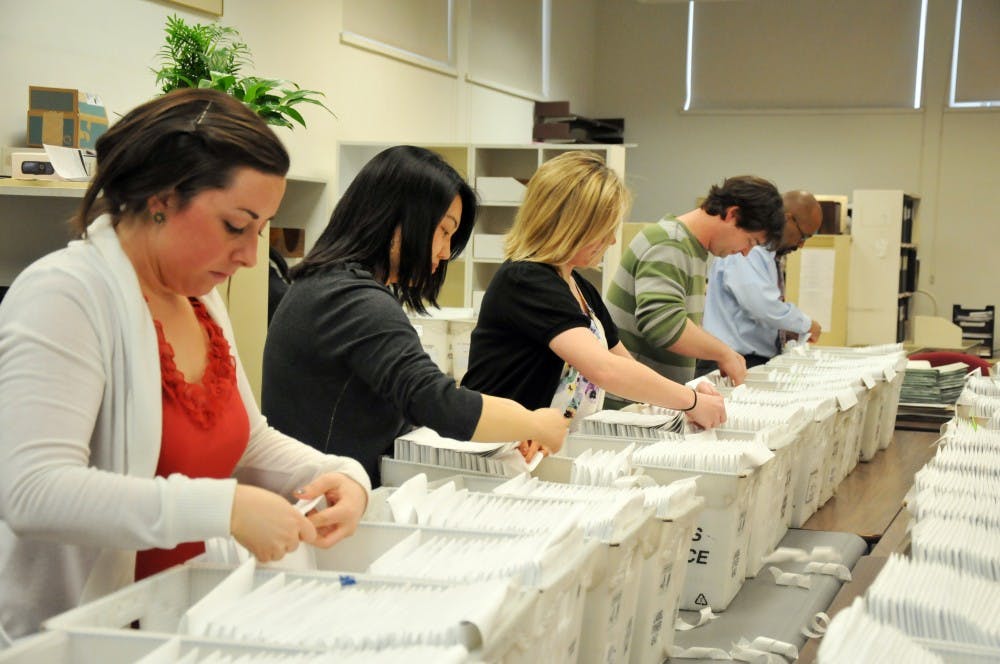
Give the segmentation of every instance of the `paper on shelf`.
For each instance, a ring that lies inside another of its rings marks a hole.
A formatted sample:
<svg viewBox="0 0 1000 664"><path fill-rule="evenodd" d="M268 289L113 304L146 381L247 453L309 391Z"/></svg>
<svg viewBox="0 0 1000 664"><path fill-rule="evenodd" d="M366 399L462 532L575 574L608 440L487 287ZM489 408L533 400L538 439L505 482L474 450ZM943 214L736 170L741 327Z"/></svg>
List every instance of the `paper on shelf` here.
<svg viewBox="0 0 1000 664"><path fill-rule="evenodd" d="M45 144L43 147L57 175L68 181L89 181L96 168L96 153L90 150L77 148L49 145Z"/></svg>

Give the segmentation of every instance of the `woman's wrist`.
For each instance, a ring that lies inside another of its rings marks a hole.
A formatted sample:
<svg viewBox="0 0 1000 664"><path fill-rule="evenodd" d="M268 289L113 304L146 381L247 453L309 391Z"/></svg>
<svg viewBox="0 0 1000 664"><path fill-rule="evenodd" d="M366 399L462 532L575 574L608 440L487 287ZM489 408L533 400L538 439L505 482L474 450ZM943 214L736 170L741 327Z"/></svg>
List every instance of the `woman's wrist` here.
<svg viewBox="0 0 1000 664"><path fill-rule="evenodd" d="M681 412L688 412L693 410L697 406L698 402L698 392L695 388L690 388L694 396L694 400L690 407L680 409Z"/></svg>

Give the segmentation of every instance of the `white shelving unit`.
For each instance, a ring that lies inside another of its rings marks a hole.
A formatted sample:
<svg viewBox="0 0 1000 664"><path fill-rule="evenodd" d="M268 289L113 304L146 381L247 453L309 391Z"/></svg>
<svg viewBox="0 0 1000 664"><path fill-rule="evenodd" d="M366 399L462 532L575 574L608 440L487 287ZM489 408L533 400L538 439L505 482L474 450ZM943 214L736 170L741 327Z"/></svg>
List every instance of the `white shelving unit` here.
<svg viewBox="0 0 1000 664"><path fill-rule="evenodd" d="M419 145L437 152L475 188L480 197L480 209L475 228L465 251L449 268L448 276L439 301L442 306L473 308L503 261L503 237L510 229L521 201L518 191L542 163L569 150L585 150L598 153L614 171L624 178L626 146L601 144L479 144L419 143ZM344 142L339 145L339 164L338 193L342 194L364 164L382 150L395 144L380 142ZM621 251L620 228L618 242L607 250L602 268L584 271L585 276L601 290L605 292L620 261Z"/></svg>
<svg viewBox="0 0 1000 664"><path fill-rule="evenodd" d="M849 345L881 344L902 341L909 336L910 301L915 288L919 197L899 190L855 190L852 195L851 254L847 341Z"/></svg>

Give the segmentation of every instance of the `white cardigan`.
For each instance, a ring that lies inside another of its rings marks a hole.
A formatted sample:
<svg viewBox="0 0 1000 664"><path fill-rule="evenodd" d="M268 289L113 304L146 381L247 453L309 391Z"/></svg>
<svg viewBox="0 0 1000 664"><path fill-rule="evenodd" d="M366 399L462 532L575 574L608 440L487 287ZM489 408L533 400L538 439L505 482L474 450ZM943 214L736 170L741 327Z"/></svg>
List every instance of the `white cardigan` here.
<svg viewBox="0 0 1000 664"><path fill-rule="evenodd" d="M182 542L228 535L236 480L268 488L285 497L323 471L343 472L370 490L369 478L355 460L321 453L270 428L254 400L236 350L230 323L222 300L214 290L200 299L224 332L237 363L237 382L250 422L250 439L232 479L155 478L162 429L161 388L157 334L131 263L123 251L107 215L91 224L87 237L34 263L18 276L0 308L0 643L5 630L13 638L35 631L46 618L117 589L133 580L135 550L173 547Z"/></svg>

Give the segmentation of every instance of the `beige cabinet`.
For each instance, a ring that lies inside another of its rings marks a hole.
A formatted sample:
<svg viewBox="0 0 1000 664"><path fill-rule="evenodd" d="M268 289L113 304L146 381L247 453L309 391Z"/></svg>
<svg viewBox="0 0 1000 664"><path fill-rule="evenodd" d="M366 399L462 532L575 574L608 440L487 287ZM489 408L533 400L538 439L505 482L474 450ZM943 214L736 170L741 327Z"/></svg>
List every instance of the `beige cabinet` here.
<svg viewBox="0 0 1000 664"><path fill-rule="evenodd" d="M811 318L820 322L823 331L817 343L826 346L843 346L847 344L848 313L848 296L852 238L848 235L818 235L809 239L801 249L788 255L786 262L786 299L796 305Z"/></svg>
<svg viewBox="0 0 1000 664"><path fill-rule="evenodd" d="M860 345L900 342L910 337L910 303L916 288L919 197L897 190L855 190L852 195L851 252L851 269L848 304L847 344Z"/></svg>

